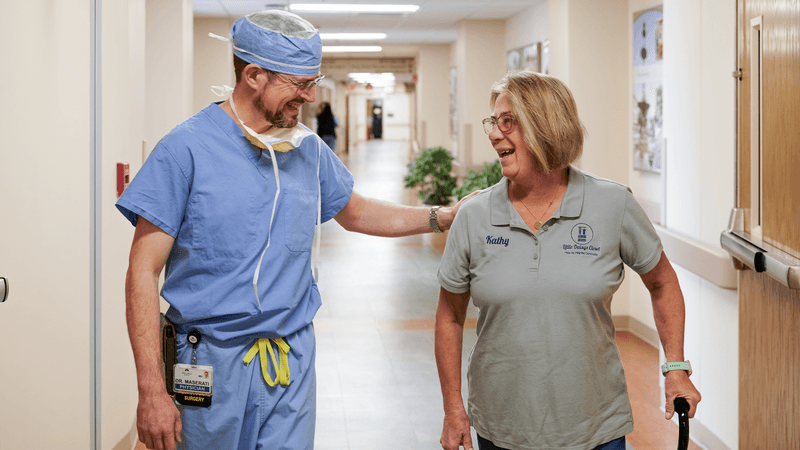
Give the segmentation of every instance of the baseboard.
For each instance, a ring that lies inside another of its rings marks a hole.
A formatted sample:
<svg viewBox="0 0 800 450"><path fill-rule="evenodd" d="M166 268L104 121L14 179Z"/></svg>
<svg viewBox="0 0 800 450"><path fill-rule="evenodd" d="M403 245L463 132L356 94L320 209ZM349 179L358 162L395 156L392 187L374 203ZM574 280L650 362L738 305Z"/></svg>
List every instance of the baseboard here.
<svg viewBox="0 0 800 450"><path fill-rule="evenodd" d="M613 316L614 327L619 331L625 331L630 332L648 344L656 348L656 349L660 348L660 340L657 331L644 324L631 316L625 315L621 315L617 316Z"/></svg>

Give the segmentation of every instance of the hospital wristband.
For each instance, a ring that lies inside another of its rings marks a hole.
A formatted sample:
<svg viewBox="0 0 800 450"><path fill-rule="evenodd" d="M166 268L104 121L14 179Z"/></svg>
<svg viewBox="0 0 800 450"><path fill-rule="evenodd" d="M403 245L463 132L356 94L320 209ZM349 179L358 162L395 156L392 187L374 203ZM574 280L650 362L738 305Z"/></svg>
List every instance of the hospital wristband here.
<svg viewBox="0 0 800 450"><path fill-rule="evenodd" d="M665 376L669 371L676 370L685 370L690 377L692 373L691 363L687 360L682 362L668 362L664 363L661 367L662 375Z"/></svg>

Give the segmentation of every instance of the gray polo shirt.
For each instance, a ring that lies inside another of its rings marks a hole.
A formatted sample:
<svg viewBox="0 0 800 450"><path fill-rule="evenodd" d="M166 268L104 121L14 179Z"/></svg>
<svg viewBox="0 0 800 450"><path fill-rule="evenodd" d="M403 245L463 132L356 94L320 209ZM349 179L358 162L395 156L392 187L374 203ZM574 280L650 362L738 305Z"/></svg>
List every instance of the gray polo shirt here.
<svg viewBox="0 0 800 450"><path fill-rule="evenodd" d="M624 278L624 263L639 273L649 272L658 262L663 249L658 235L628 188L570 167L568 187L559 208L535 236L509 202L507 178L462 205L452 226L437 276L442 287L455 294L470 291L473 302L480 311L477 326L478 338L469 361L469 415L475 431L498 446L511 449L590 449L632 432L633 420L610 308L612 296Z"/></svg>

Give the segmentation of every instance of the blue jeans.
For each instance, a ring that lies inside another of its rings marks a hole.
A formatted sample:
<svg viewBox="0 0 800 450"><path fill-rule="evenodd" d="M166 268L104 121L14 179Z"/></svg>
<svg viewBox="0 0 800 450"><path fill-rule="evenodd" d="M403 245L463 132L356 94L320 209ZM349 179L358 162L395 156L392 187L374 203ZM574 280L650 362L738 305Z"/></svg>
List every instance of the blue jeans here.
<svg viewBox="0 0 800 450"><path fill-rule="evenodd" d="M625 437L620 438L594 448L593 450L626 450L626 444ZM479 450L509 450L499 447L495 446L492 442L485 439L478 435Z"/></svg>
<svg viewBox="0 0 800 450"><path fill-rule="evenodd" d="M335 152L336 150L336 136L334 135L321 135L322 140Z"/></svg>

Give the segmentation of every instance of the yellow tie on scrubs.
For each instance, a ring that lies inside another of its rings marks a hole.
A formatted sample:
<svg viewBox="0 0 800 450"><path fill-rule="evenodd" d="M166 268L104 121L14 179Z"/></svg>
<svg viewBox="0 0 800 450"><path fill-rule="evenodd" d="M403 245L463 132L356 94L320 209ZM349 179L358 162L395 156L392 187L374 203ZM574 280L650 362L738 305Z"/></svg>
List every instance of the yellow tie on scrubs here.
<svg viewBox="0 0 800 450"><path fill-rule="evenodd" d="M273 388L278 382L282 385L289 385L290 381L290 372L288 362L288 352L290 349L289 345L281 338L270 339L266 338L259 338L250 349L243 360L247 366L252 361L256 354L260 354L260 359L262 374L266 383ZM267 351L271 358L276 374L274 381L269 374L268 370ZM279 352L280 366L278 364L271 343L272 341L276 344Z"/></svg>

